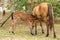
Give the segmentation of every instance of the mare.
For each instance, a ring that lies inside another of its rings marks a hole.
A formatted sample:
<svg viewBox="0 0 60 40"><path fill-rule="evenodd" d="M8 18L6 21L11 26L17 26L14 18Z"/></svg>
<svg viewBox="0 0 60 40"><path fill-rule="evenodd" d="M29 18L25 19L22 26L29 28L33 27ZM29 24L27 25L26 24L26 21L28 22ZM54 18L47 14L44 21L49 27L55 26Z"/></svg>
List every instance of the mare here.
<svg viewBox="0 0 60 40"><path fill-rule="evenodd" d="M56 38L56 35L54 27L54 18L53 13L53 9L51 4L46 2L42 2L44 3L40 3L40 4L35 6L33 10L33 15L37 17L38 18L40 18L40 24L41 22L47 23L46 24L47 28L47 32L46 37L50 36L49 35L49 29L52 30L53 30L54 38ZM44 31L42 27L42 24L39 25L41 25L42 31L43 34L44 32Z"/></svg>

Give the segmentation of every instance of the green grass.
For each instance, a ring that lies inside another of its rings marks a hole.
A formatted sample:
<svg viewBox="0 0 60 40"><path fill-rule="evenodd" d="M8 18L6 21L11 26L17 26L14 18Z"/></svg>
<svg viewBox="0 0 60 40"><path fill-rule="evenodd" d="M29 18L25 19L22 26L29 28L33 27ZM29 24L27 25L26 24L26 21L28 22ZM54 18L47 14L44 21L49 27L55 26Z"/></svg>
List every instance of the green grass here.
<svg viewBox="0 0 60 40"><path fill-rule="evenodd" d="M45 34L42 34L41 32L41 28L38 24L38 34L35 36L31 35L29 31L28 32L29 28L29 25L23 24L15 24L15 29L14 27L15 31L14 29L15 35L11 35L9 34L9 30L11 19L11 18L3 25L4 26L0 28L0 40L60 40L60 24L55 24L55 27L57 38L53 38L53 34L50 30L50 34L49 37L45 37L46 33L46 27L44 23L43 26ZM9 13L6 13L6 16L4 16L2 21L4 21L9 15Z"/></svg>

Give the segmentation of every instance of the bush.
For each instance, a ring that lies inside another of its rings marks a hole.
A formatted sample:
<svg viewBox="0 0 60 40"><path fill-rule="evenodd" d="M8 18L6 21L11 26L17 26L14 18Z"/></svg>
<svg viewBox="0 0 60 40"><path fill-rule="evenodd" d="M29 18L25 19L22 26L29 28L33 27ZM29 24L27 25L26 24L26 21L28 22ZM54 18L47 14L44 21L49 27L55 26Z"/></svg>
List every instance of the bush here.
<svg viewBox="0 0 60 40"><path fill-rule="evenodd" d="M37 0L37 2L33 3L35 2L33 2L29 4L28 1L29 0L20 0L16 2L15 5L15 9L20 10L22 10L22 7L25 6L26 6L26 11L28 11L32 13L33 8L35 4L37 5L43 2L48 2L52 4L53 5L54 15L56 18L57 14L60 14L60 1L52 0Z"/></svg>

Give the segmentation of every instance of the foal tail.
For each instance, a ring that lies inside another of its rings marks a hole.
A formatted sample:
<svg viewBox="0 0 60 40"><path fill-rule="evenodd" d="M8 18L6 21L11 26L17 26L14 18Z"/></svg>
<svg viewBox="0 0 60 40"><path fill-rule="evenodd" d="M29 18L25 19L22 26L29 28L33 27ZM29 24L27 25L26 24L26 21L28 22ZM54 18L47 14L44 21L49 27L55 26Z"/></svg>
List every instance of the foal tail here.
<svg viewBox="0 0 60 40"><path fill-rule="evenodd" d="M3 10L3 16L5 16L5 10Z"/></svg>
<svg viewBox="0 0 60 40"><path fill-rule="evenodd" d="M12 12L11 15L12 21L13 19L13 13L15 12Z"/></svg>
<svg viewBox="0 0 60 40"><path fill-rule="evenodd" d="M48 4L48 12L49 20L50 30L52 30L52 28L54 25L54 18L53 13L53 9L51 4Z"/></svg>
<svg viewBox="0 0 60 40"><path fill-rule="evenodd" d="M10 17L12 17L12 21L13 19L13 11L10 16L9 14L9 17L1 24L1 28L3 26Z"/></svg>

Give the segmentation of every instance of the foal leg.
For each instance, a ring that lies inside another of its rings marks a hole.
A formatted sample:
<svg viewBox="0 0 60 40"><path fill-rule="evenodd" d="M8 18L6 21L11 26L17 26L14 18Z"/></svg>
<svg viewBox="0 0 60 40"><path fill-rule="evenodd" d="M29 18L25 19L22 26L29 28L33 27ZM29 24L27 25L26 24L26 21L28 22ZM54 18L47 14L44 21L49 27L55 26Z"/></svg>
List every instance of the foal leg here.
<svg viewBox="0 0 60 40"><path fill-rule="evenodd" d="M13 18L9 31L10 34L14 34L14 24L15 24L17 19L14 20Z"/></svg>
<svg viewBox="0 0 60 40"><path fill-rule="evenodd" d="M3 16L5 16L5 10L3 10Z"/></svg>
<svg viewBox="0 0 60 40"><path fill-rule="evenodd" d="M35 31L35 35L37 35L37 22L34 22Z"/></svg>
<svg viewBox="0 0 60 40"><path fill-rule="evenodd" d="M32 35L34 35L32 31L34 27L34 22L32 21L28 23L30 24L30 30Z"/></svg>
<svg viewBox="0 0 60 40"><path fill-rule="evenodd" d="M42 28L42 32L44 35L44 31L42 26L42 22L40 22L41 30Z"/></svg>

